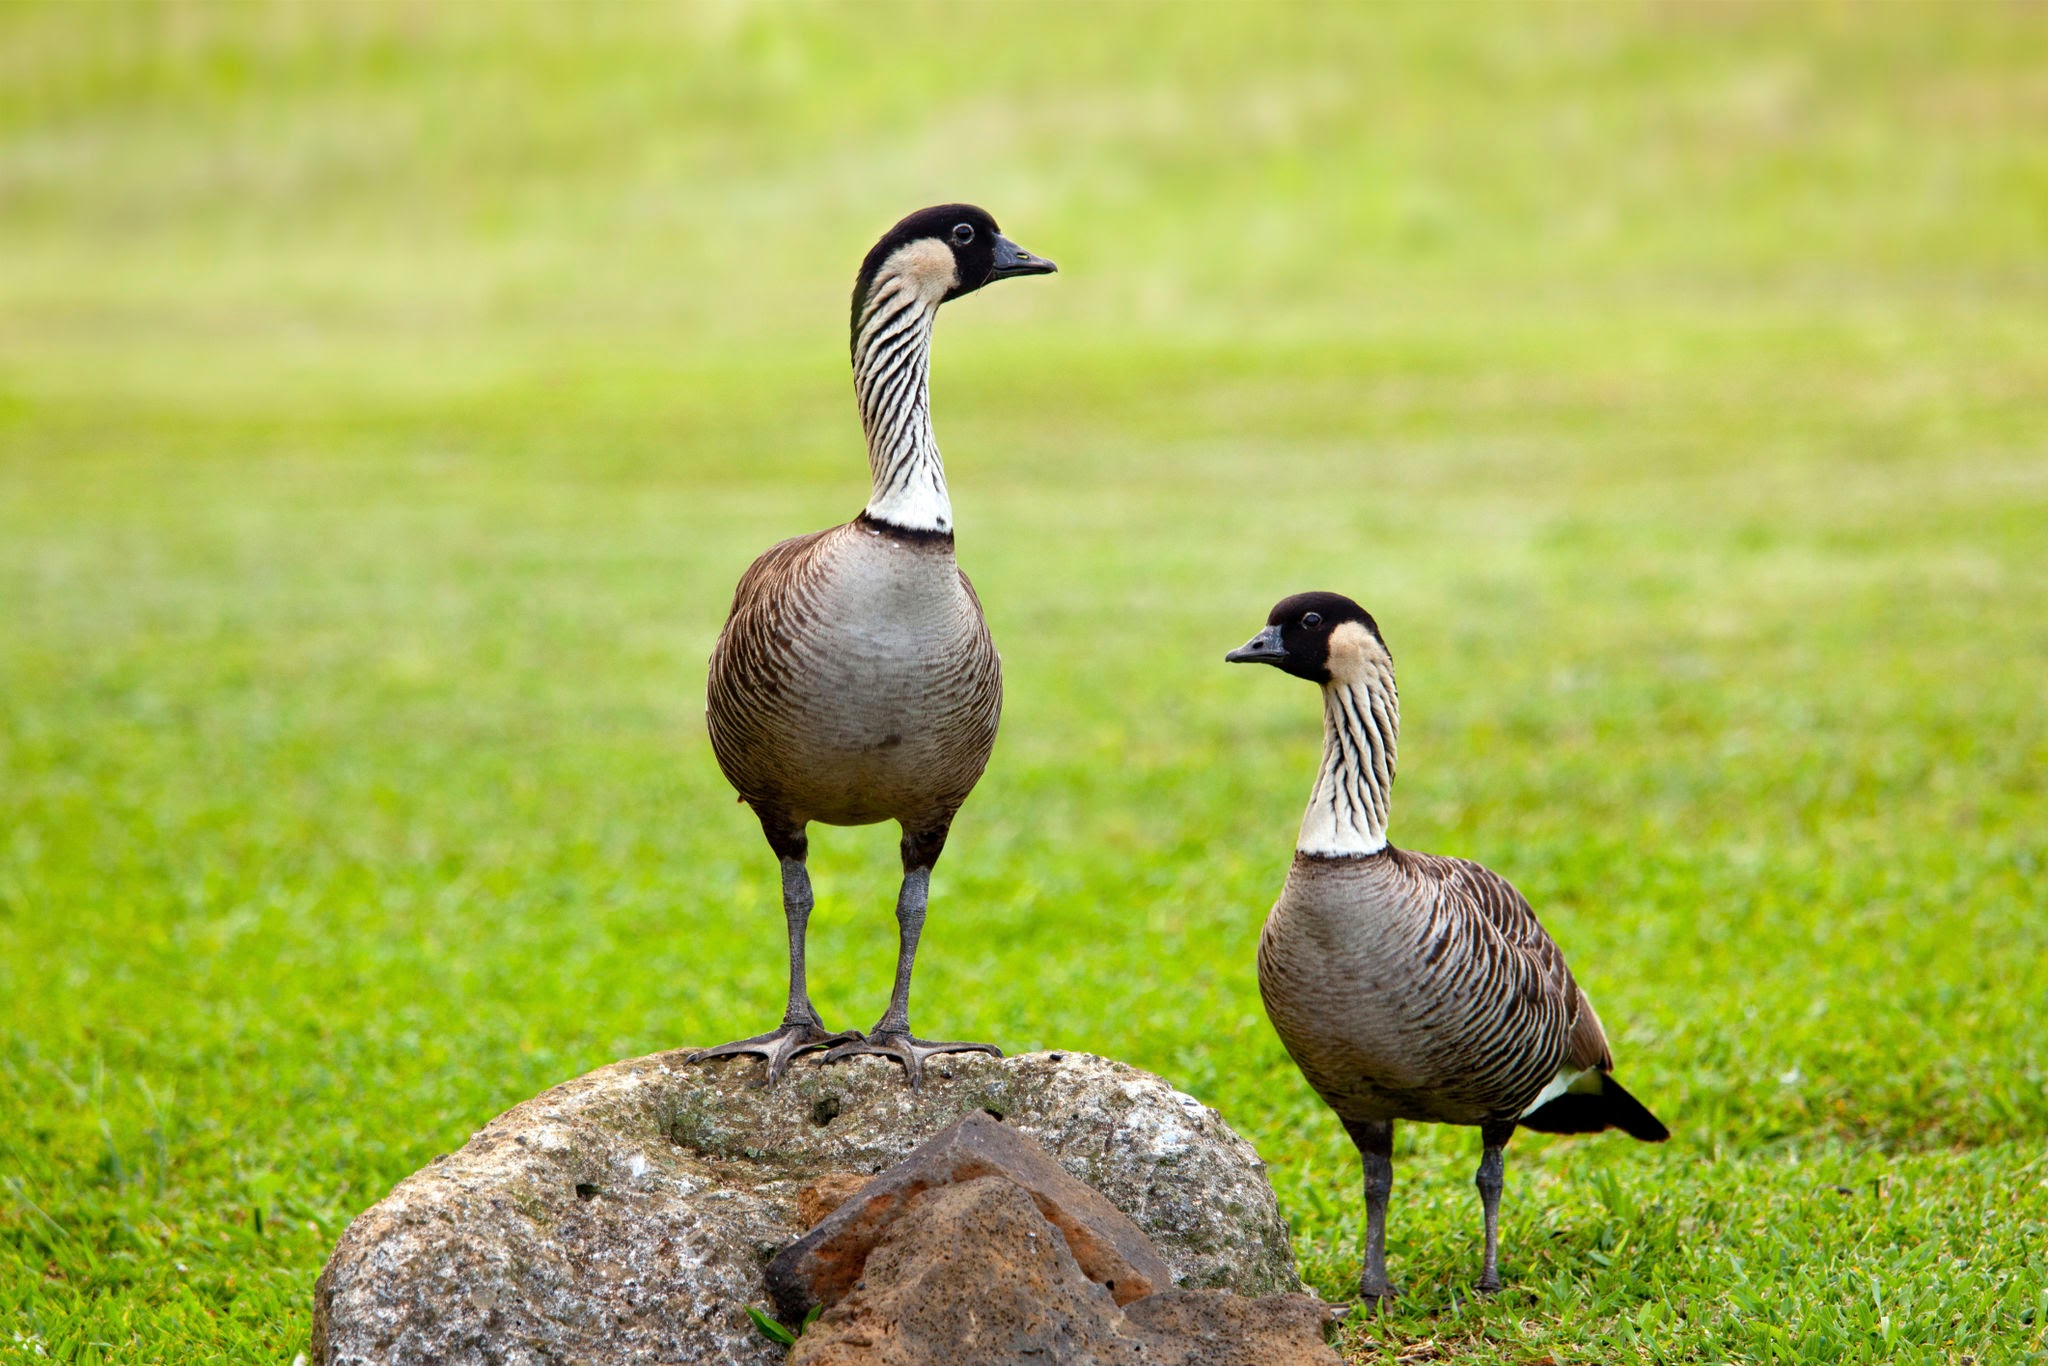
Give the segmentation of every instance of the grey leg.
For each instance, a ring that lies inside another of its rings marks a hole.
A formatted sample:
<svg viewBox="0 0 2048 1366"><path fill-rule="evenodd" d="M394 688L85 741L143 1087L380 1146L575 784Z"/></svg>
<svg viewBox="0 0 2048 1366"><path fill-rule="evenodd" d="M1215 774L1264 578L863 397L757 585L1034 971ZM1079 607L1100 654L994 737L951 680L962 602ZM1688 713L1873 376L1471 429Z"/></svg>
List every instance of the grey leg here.
<svg viewBox="0 0 2048 1366"><path fill-rule="evenodd" d="M824 1061L831 1063L866 1054L892 1057L902 1063L913 1091L921 1086L923 1060L943 1053L980 1052L999 1057L1002 1050L988 1043L932 1041L913 1037L909 1025L909 993L918 944L926 915L931 870L944 843L945 827L915 837L906 832L902 845L904 872L896 909L899 926L899 951L895 981L888 1008L866 1038L837 1046L827 1053Z"/></svg>
<svg viewBox="0 0 2048 1366"><path fill-rule="evenodd" d="M771 1086L783 1076L793 1059L805 1052L860 1038L857 1032L833 1033L826 1031L808 996L805 957L807 925L814 900L806 865L807 842L800 833L793 839L771 840L779 854L789 956L789 985L788 1002L781 1027L770 1032L693 1053L687 1061L694 1063L741 1055L759 1056L767 1060L767 1084Z"/></svg>
<svg viewBox="0 0 2048 1366"><path fill-rule="evenodd" d="M789 973L788 1002L783 1022L785 1026L803 1024L822 1029L822 1022L808 998L806 956L807 923L814 905L814 897L806 865L801 858L790 856L781 859L782 893L788 940Z"/></svg>
<svg viewBox="0 0 2048 1366"><path fill-rule="evenodd" d="M1359 1148L1362 1157L1367 1208L1367 1246L1360 1282L1361 1299L1370 1305L1393 1297L1386 1274L1384 1245L1385 1221L1393 1180L1392 1152L1393 1121L1345 1121L1347 1130Z"/></svg>
<svg viewBox="0 0 2048 1366"><path fill-rule="evenodd" d="M1515 1124L1508 1122L1482 1125L1483 1154L1475 1179L1483 1203L1485 1243L1482 1270L1476 1289L1482 1294L1490 1294L1500 1289L1497 1262L1498 1238L1498 1206L1504 1186L1504 1146L1513 1133Z"/></svg>
<svg viewBox="0 0 2048 1366"><path fill-rule="evenodd" d="M928 906L930 867L907 869L900 887L896 910L899 927L899 953L890 1003L873 1032L877 1034L909 1034L908 1002L916 954Z"/></svg>

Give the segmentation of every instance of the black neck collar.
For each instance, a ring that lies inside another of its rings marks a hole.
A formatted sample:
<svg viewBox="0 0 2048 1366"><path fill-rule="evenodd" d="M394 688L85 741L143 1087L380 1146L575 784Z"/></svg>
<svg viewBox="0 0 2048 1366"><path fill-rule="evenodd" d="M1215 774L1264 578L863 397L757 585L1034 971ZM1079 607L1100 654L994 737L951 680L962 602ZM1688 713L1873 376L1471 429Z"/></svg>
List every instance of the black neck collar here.
<svg viewBox="0 0 2048 1366"><path fill-rule="evenodd" d="M953 531L904 527L872 516L864 510L853 520L855 525L872 534L878 534L909 543L933 545L951 545L954 541Z"/></svg>

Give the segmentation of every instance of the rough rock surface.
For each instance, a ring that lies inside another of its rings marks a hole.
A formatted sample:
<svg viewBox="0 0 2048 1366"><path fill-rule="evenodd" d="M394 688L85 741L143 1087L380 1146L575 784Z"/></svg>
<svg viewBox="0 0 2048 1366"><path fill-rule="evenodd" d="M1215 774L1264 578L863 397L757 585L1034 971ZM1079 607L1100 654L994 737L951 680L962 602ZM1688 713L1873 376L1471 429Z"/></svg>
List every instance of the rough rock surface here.
<svg viewBox="0 0 2048 1366"><path fill-rule="evenodd" d="M969 1110L1001 1114L1145 1230L1182 1288L1226 1287L1252 1296L1299 1289L1285 1226L1255 1152L1212 1112L1149 1073L1080 1053L1040 1053L999 1060L971 1054L940 1059L928 1069L922 1094L912 1095L893 1061L863 1057L829 1068L807 1057L773 1090L758 1088L762 1064L746 1059L689 1067L681 1050L617 1063L557 1087L493 1120L464 1147L409 1177L346 1230L316 1287L313 1358L333 1366L414 1362L778 1363L783 1357L748 1321L743 1306L766 1304L762 1267L799 1234L798 1191L826 1173L879 1173Z"/></svg>
<svg viewBox="0 0 2048 1366"><path fill-rule="evenodd" d="M1336 1366L1339 1358L1322 1341L1326 1307L1302 1294L1251 1300L1221 1291L1168 1292L1119 1308L1106 1287L1086 1277L1061 1233L1046 1221L1031 1193L999 1175L924 1191L882 1232L859 1285L816 1320L790 1353L789 1366L1030 1366L1050 1362L1111 1366Z"/></svg>
<svg viewBox="0 0 2048 1366"><path fill-rule="evenodd" d="M927 1192L886 1229L869 1259L870 1277L811 1326L790 1354L790 1366L992 1363L1037 1357L1045 1362L1088 1362L1138 1359L1119 1342L1121 1314L1107 1289L1085 1276L1057 1232L1043 1219L1029 1193L1001 1177L987 1177Z"/></svg>
<svg viewBox="0 0 2048 1366"><path fill-rule="evenodd" d="M797 1192L797 1218L800 1227L806 1230L813 1228L869 1183L872 1178L864 1174L840 1172L828 1172L803 1185Z"/></svg>
<svg viewBox="0 0 2048 1366"><path fill-rule="evenodd" d="M1325 1326L1332 1319L1332 1307L1305 1293L1278 1294L1251 1299L1220 1290L1172 1290L1134 1302L1125 1310L1130 1334L1144 1342L1158 1366L1331 1366L1339 1366L1340 1358L1325 1342Z"/></svg>
<svg viewBox="0 0 2048 1366"><path fill-rule="evenodd" d="M1108 1289L1118 1306L1172 1287L1172 1273L1142 1231L1103 1196L1071 1176L1026 1135L984 1111L971 1111L859 1190L803 1237L778 1254L766 1269L767 1286L781 1320L798 1324L814 1306L835 1304L860 1280L868 1257L891 1223L932 1189L994 1175L1004 1177L1029 1194L1043 1220L1059 1232L1085 1276Z"/></svg>

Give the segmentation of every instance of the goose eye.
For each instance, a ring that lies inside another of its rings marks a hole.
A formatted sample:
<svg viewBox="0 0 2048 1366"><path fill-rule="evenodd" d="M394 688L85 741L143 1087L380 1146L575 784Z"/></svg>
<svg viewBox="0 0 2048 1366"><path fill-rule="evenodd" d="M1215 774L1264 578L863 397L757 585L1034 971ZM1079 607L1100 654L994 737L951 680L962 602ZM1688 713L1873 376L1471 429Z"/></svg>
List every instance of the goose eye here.
<svg viewBox="0 0 2048 1366"><path fill-rule="evenodd" d="M1300 620L1303 627L1312 629L1319 626L1322 621L1320 614L1315 612L1309 612Z"/></svg>
<svg viewBox="0 0 2048 1366"><path fill-rule="evenodd" d="M959 223L952 231L952 241L957 245L964 246L969 244L974 240L975 232L973 225L966 223Z"/></svg>

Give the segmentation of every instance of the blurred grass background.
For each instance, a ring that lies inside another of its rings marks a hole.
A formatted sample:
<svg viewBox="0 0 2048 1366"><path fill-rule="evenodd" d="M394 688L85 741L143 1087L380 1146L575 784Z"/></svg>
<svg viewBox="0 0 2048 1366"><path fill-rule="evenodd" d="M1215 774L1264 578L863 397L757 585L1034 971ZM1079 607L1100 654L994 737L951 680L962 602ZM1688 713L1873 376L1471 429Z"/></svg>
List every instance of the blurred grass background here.
<svg viewBox="0 0 2048 1366"><path fill-rule="evenodd" d="M934 404L962 536L1009 674L1004 736L937 875L918 1014L927 1033L1123 1056L1215 1104L1269 1159L1310 1281L1332 1298L1351 1292L1363 1219L1353 1150L1286 1061L1258 1007L1252 955L1313 772L1319 717L1309 689L1220 665L1284 592L1332 586L1373 608L1397 653L1406 707L1395 841L1490 862L1523 886L1602 1007L1626 1079L1677 1131L1667 1148L1523 1136L1510 1156L1501 1299L1470 1303L1479 1239L1469 1131L1403 1130L1389 1256L1406 1298L1346 1343L1359 1360L1992 1362L2048 1355L2043 769L2048 757L2048 17L2035 5L1369 7L12 4L0 11L0 1359L284 1361L306 1344L312 1277L347 1219L498 1110L609 1059L764 1028L781 1004L774 862L720 778L701 731L703 664L741 568L773 539L850 517L866 494L842 332L852 271L876 234L913 206L968 198L1063 270L949 308L938 333ZM865 1027L887 996L893 833L814 830L813 989L829 1021Z"/></svg>

